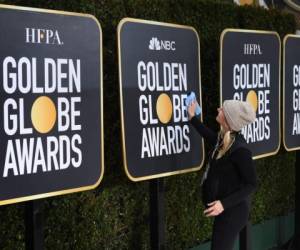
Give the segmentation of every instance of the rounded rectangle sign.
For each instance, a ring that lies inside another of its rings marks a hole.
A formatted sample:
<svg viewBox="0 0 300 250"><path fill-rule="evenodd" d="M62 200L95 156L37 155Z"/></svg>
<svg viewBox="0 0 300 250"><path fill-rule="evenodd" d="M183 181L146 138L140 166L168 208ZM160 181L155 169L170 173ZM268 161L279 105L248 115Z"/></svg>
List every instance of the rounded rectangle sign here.
<svg viewBox="0 0 300 250"><path fill-rule="evenodd" d="M284 37L283 48L283 139L284 145L287 151L297 150L300 149L300 36L292 35L288 35Z"/></svg>
<svg viewBox="0 0 300 250"><path fill-rule="evenodd" d="M0 94L0 102L2 113L0 120L0 136L1 140L0 153L0 205L58 195L86 190L94 188L100 183L104 173L103 150L102 74L102 33L100 25L96 18L90 15L75 13L0 5L0 30L3 35L0 41Z"/></svg>
<svg viewBox="0 0 300 250"><path fill-rule="evenodd" d="M242 129L242 133L246 140L253 154L253 158L256 159L276 154L280 147L280 86L280 37L276 32L266 31L245 30L231 29L225 29L222 33L220 41L220 105L227 99L235 99L250 102L256 112L256 120Z"/></svg>
<svg viewBox="0 0 300 250"><path fill-rule="evenodd" d="M200 47L198 34L192 27L137 19L125 18L119 23L118 32L119 66L120 92L121 113L124 167L127 175L132 181L138 181L199 170L203 164L204 156L203 140L189 124L184 100L190 91L194 91L201 105L200 53Z"/></svg>

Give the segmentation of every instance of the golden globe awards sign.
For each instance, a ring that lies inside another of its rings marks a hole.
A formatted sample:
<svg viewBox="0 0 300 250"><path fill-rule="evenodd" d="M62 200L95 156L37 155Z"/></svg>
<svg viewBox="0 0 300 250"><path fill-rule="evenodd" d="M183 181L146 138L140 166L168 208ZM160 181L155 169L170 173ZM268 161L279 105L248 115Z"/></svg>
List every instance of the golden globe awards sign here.
<svg viewBox="0 0 300 250"><path fill-rule="evenodd" d="M196 31L191 27L134 19L124 18L118 26L118 34L121 104L121 111L124 164L125 170L130 180L137 181L192 171L199 170L203 162L203 141L194 129L189 124L184 101L189 91L197 92L198 102L201 97L200 78L200 52L199 39Z"/></svg>
<svg viewBox="0 0 300 250"><path fill-rule="evenodd" d="M280 39L278 34L274 32L263 31L243 30L225 29L221 36L221 45L220 82L221 86L220 90L221 102L228 99L235 99L250 102L256 112L256 120L251 124L242 129L242 133L249 145L255 159L271 155L276 154L280 146Z"/></svg>
<svg viewBox="0 0 300 250"><path fill-rule="evenodd" d="M0 151L0 205L91 189L98 185L103 175L103 158L102 111L101 41L102 37L100 25L94 17L87 15L17 7L1 6L0 11L0 28L2 35L0 42L0 75L1 87L0 105L2 110L0 133L1 142Z"/></svg>
<svg viewBox="0 0 300 250"><path fill-rule="evenodd" d="M283 56L284 60L283 71L283 123L283 139L285 148L289 151L294 150L300 149L300 36L291 35L287 35L284 39L284 45Z"/></svg>

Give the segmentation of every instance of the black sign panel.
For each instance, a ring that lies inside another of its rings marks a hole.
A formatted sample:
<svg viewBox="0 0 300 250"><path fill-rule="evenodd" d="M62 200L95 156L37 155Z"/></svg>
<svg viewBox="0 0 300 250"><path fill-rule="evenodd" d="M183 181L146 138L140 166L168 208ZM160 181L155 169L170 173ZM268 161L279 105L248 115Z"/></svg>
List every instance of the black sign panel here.
<svg viewBox="0 0 300 250"><path fill-rule="evenodd" d="M221 88L220 87L221 105L224 100L231 99L241 100L250 102L256 112L256 121L242 129L242 132L253 153L254 159L269 156L277 153L280 146L280 39L278 34L274 32L263 31L243 30L225 29L221 36L221 47L220 80Z"/></svg>
<svg viewBox="0 0 300 250"><path fill-rule="evenodd" d="M101 51L102 37L100 24L93 16L81 14L18 7L0 6L0 28L1 32L0 47L0 104L2 112L0 119L0 136L1 140L0 153L0 205L6 204L85 190L95 188L101 181L103 174L102 91L102 56Z"/></svg>
<svg viewBox="0 0 300 250"><path fill-rule="evenodd" d="M283 81L283 138L285 148L289 151L294 150L300 149L300 36L291 35L287 35L284 39L284 45L283 56L284 60Z"/></svg>
<svg viewBox="0 0 300 250"><path fill-rule="evenodd" d="M121 21L118 28L121 105L121 112L123 144L124 165L126 173L131 180L137 181L199 170L202 166L204 153L203 140L189 124L186 109L184 102L188 92L194 91L201 105L200 68L200 47L197 32L191 27L134 19L126 18Z"/></svg>

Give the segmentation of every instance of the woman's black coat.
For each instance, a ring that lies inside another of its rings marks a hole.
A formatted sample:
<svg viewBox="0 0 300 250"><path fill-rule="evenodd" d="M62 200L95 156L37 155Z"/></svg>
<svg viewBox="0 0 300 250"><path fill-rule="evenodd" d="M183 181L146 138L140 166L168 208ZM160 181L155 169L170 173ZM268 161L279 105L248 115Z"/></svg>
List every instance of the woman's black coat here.
<svg viewBox="0 0 300 250"><path fill-rule="evenodd" d="M241 134L237 133L233 144L230 149L226 152L224 156L219 159L209 156L209 161L210 167L203 185L202 191L203 193L203 200L206 206L209 203L216 200L220 200L225 210L234 206L243 201L249 201L250 194L256 189L257 183L257 178L251 152L248 148L245 140ZM216 145L218 138L217 134L202 124L196 116L191 119L191 123L205 140L208 143L214 146Z"/></svg>

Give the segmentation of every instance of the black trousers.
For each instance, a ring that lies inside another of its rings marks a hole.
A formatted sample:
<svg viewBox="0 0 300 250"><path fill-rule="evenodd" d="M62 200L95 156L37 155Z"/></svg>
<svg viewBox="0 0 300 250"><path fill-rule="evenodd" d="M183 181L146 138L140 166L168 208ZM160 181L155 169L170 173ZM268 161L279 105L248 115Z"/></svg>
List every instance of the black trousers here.
<svg viewBox="0 0 300 250"><path fill-rule="evenodd" d="M232 250L234 246L235 241L238 237L239 233L247 223L249 215L249 203L246 201L244 201L231 208L226 209L220 215L215 217L213 228L212 243L211 250Z"/></svg>

